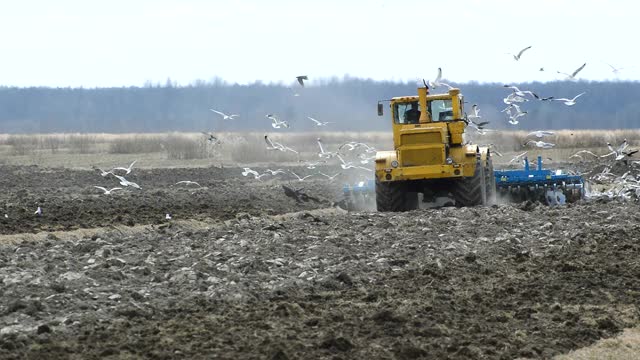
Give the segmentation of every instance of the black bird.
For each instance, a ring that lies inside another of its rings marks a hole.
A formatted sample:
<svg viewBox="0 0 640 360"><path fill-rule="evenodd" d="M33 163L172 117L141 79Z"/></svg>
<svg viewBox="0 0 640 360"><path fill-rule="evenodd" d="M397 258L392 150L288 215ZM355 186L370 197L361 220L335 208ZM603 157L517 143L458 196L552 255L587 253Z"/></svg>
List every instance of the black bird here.
<svg viewBox="0 0 640 360"><path fill-rule="evenodd" d="M308 80L308 76L306 75L301 75L296 77L299 84L303 87L305 86L304 84L304 80Z"/></svg>

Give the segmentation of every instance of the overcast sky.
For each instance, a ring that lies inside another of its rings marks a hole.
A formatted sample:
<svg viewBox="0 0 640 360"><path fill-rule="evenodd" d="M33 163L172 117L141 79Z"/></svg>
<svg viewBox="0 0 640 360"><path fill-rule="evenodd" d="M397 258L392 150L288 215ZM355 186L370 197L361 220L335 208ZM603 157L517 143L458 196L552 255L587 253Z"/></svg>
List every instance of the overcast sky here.
<svg viewBox="0 0 640 360"><path fill-rule="evenodd" d="M411 80L434 77L438 67L442 67L445 78L455 82L513 82L558 80L564 78L556 71L571 72L587 61L587 65L578 77L587 80L640 80L636 35L640 32L638 17L639 4L635 1L553 0L519 1L481 0L436 1L342 0L305 1L301 0L208 0L21 0L4 2L0 7L0 85L19 86L101 87L106 86L142 86L145 82L164 83L168 77L182 85L198 80L210 80L215 77L243 84L256 81L290 83L298 75L307 74L311 80L347 75L380 80ZM529 45L533 46L516 63L511 54ZM616 76L607 63L623 69Z"/></svg>

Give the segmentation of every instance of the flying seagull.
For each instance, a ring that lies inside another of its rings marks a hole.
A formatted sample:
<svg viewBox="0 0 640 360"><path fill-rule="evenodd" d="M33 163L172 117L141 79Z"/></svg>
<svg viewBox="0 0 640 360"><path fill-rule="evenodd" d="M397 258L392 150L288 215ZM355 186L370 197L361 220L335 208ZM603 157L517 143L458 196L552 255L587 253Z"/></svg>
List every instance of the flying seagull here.
<svg viewBox="0 0 640 360"><path fill-rule="evenodd" d="M308 178L313 176L313 174L307 175L303 177L301 177L292 171L289 171L290 173L296 177L299 181L303 181Z"/></svg>
<svg viewBox="0 0 640 360"><path fill-rule="evenodd" d="M612 65L608 63L604 63L607 64L610 68L611 66L612 71L615 75L619 75L618 74L620 70L625 69L623 68L617 68Z"/></svg>
<svg viewBox="0 0 640 360"><path fill-rule="evenodd" d="M532 144L537 147L547 149L552 148L556 145L555 144L543 142L544 141L539 141L529 140L524 144L525 146L528 145Z"/></svg>
<svg viewBox="0 0 640 360"><path fill-rule="evenodd" d="M201 187L201 185L194 181L185 180L181 181L178 181L175 185L183 184L188 185L192 185L190 184L197 185L199 187Z"/></svg>
<svg viewBox="0 0 640 360"><path fill-rule="evenodd" d="M283 174L286 172L282 169L273 170L269 169L264 170L269 173L273 176L274 176L278 174Z"/></svg>
<svg viewBox="0 0 640 360"><path fill-rule="evenodd" d="M290 151L295 153L298 154L298 151L295 150L280 143L276 142L274 142L265 135L264 137L265 141L267 144L267 150L278 150L283 152Z"/></svg>
<svg viewBox="0 0 640 360"><path fill-rule="evenodd" d="M333 181L336 177L340 175L341 173L339 172L331 176L323 173L321 171L319 174L326 177L327 178L331 181Z"/></svg>
<svg viewBox="0 0 640 360"><path fill-rule="evenodd" d="M341 162L340 167L341 165L342 169L348 169L352 168L356 169L360 169L368 171L374 171L371 169L360 166L355 165L351 162L347 162L339 155L337 155L337 156Z"/></svg>
<svg viewBox="0 0 640 360"><path fill-rule="evenodd" d="M134 160L127 168L121 167L116 167L111 170L111 171L116 170L121 170L126 171L126 174L129 174L132 170L133 165L138 161L136 160ZM107 175L102 175L105 176Z"/></svg>
<svg viewBox="0 0 640 360"><path fill-rule="evenodd" d="M508 122L513 125L517 125L519 122L517 119L527 114L529 112L525 111L520 111L518 107L518 112L514 114L512 114L510 113Z"/></svg>
<svg viewBox="0 0 640 360"><path fill-rule="evenodd" d="M321 138L317 138L317 142L320 149L320 153L318 153L318 156L322 158L327 158L327 159L335 157L338 154L335 152L326 152L322 143Z"/></svg>
<svg viewBox="0 0 640 360"><path fill-rule="evenodd" d="M165 218L167 220L171 220L172 218L171 214L170 213L166 213Z"/></svg>
<svg viewBox="0 0 640 360"><path fill-rule="evenodd" d="M583 154L587 154L591 155L596 158L600 157L599 156L588 150L581 150L577 152L569 157L569 158L578 157L581 159L583 159L584 158L580 155Z"/></svg>
<svg viewBox="0 0 640 360"><path fill-rule="evenodd" d="M131 186L138 189L142 189L141 188L138 184L129 181L122 176L117 175L113 174L113 176L114 176L120 180L120 184L123 186L128 187L126 186Z"/></svg>
<svg viewBox="0 0 640 360"><path fill-rule="evenodd" d="M532 47L533 46L528 46L519 51L517 55L516 54L512 54L514 59L519 62L520 58L524 52Z"/></svg>
<svg viewBox="0 0 640 360"><path fill-rule="evenodd" d="M308 80L308 76L306 75L300 75L302 76L297 76L296 78L299 84L303 87L305 86L304 81L304 80Z"/></svg>
<svg viewBox="0 0 640 360"><path fill-rule="evenodd" d="M228 115L222 112L212 109L210 109L211 111L216 113L223 117L223 120L230 120L235 118L240 116L236 114Z"/></svg>
<svg viewBox="0 0 640 360"><path fill-rule="evenodd" d="M573 72L574 73L568 74L563 72L557 71L557 73L567 76L567 80L576 80L575 78L578 73L586 66L586 63L585 63L582 65Z"/></svg>
<svg viewBox="0 0 640 360"><path fill-rule="evenodd" d="M429 85L433 88L435 88L440 85L440 82L442 78L442 70L439 66L436 79L432 82L430 80Z"/></svg>
<svg viewBox="0 0 640 360"><path fill-rule="evenodd" d="M510 164L516 162L517 162L525 156L528 152L529 151L526 151L522 153L518 155L517 155L510 160L509 163Z"/></svg>
<svg viewBox="0 0 640 360"><path fill-rule="evenodd" d="M213 143L218 143L219 141L219 139L212 133L203 132L201 133L207 136L207 141Z"/></svg>
<svg viewBox="0 0 640 360"><path fill-rule="evenodd" d="M322 122L317 120L313 118L308 116L307 118L315 122L316 126L327 126L325 125L330 124L334 122Z"/></svg>
<svg viewBox="0 0 640 360"><path fill-rule="evenodd" d="M565 105L570 106L575 105L576 103L576 99L581 96L585 94L587 92L583 92L571 99L563 98L556 98L552 99L552 100L565 102L564 103Z"/></svg>
<svg viewBox="0 0 640 360"><path fill-rule="evenodd" d="M100 189L104 191L104 195L109 195L114 191L122 189L123 188L117 187L115 187L111 189L106 189L105 187L97 186L93 186L96 188Z"/></svg>
<svg viewBox="0 0 640 360"><path fill-rule="evenodd" d="M287 121L282 120L282 121L278 119L275 115L271 114L268 114L265 116L274 122L271 124L273 128L279 129L280 127L289 128L289 125Z"/></svg>
<svg viewBox="0 0 640 360"><path fill-rule="evenodd" d="M105 171L101 169L98 168L98 171L99 169L101 173L100 175L104 177L108 175L108 174L112 174L113 169L109 171Z"/></svg>
<svg viewBox="0 0 640 360"><path fill-rule="evenodd" d="M534 131L527 134L527 137L532 136L534 136L538 138L542 138L546 136L553 136L555 133L551 131L547 131L539 130L538 131Z"/></svg>
<svg viewBox="0 0 640 360"><path fill-rule="evenodd" d="M42 210L40 206L38 206L36 212L35 210L34 214L40 216L42 215Z"/></svg>
<svg viewBox="0 0 640 360"><path fill-rule="evenodd" d="M468 115L468 118L471 119L478 119L482 117L479 115L479 111L478 106L477 104L473 104L472 107L472 112L474 112L470 115Z"/></svg>
<svg viewBox="0 0 640 360"><path fill-rule="evenodd" d="M628 147L628 143L626 139L624 139L623 143L617 148L619 149L614 149L610 143L606 143L608 147L611 152L605 155L600 156L602 157L606 157L611 155L615 155L615 160L621 160L625 158L626 157L630 157L639 151L640 150L626 150Z"/></svg>

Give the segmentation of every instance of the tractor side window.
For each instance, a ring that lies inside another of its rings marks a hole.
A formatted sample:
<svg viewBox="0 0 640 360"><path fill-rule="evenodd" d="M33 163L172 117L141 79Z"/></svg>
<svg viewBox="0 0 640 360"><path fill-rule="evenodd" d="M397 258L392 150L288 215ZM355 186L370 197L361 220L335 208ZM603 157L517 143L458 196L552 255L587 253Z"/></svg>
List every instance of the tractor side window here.
<svg viewBox="0 0 640 360"><path fill-rule="evenodd" d="M432 116L433 121L447 121L454 120L453 108L452 104L452 100L448 99L446 100L433 100L429 102L429 109Z"/></svg>
<svg viewBox="0 0 640 360"><path fill-rule="evenodd" d="M418 102L412 102L410 103L398 103L394 105L394 122L397 124L415 124L419 123L420 114Z"/></svg>

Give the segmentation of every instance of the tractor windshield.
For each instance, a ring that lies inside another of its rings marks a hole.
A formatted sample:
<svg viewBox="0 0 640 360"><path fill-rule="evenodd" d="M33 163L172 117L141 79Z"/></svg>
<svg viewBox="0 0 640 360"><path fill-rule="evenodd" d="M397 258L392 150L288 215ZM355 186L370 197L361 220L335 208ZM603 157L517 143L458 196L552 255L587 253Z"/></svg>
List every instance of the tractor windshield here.
<svg viewBox="0 0 640 360"><path fill-rule="evenodd" d="M397 124L415 124L419 123L420 113L419 106L417 101L413 102L403 103L396 103L394 106L394 122Z"/></svg>
<svg viewBox="0 0 640 360"><path fill-rule="evenodd" d="M419 124L420 112L419 105L417 101L413 102L401 103L394 104L394 122L397 124ZM452 100L449 99L445 100L432 100L427 103L428 110L433 122L454 120L454 117L452 104Z"/></svg>
<svg viewBox="0 0 640 360"><path fill-rule="evenodd" d="M428 103L429 110L431 114L432 120L433 122L442 121L446 121L453 120L454 118L452 103L452 100L448 99L446 100L433 100Z"/></svg>

